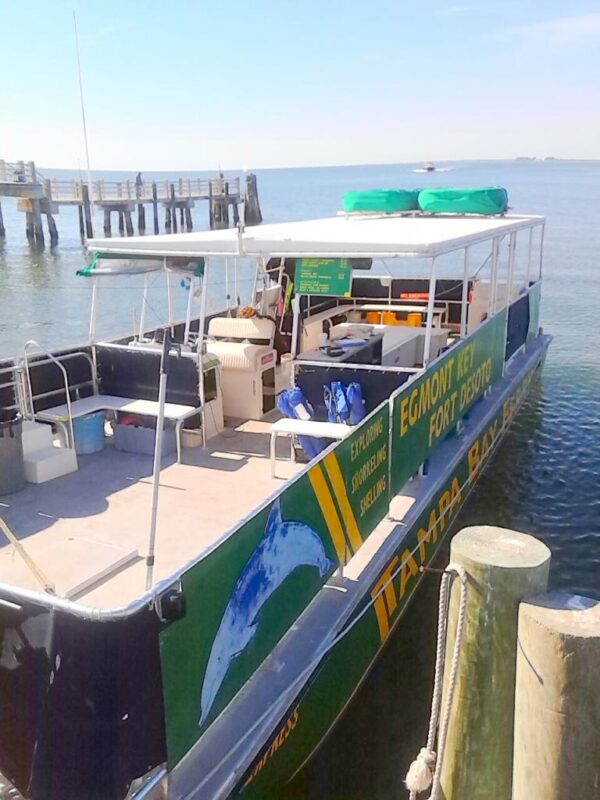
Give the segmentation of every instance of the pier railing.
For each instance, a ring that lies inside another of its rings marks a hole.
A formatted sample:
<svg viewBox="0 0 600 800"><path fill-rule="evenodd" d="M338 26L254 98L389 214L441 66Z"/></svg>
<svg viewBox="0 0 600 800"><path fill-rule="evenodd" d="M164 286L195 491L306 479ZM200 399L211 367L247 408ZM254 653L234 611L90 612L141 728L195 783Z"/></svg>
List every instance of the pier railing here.
<svg viewBox="0 0 600 800"><path fill-rule="evenodd" d="M0 183L26 183L33 184L43 182L43 177L37 172L33 161L23 162L25 161L10 162L0 159Z"/></svg>
<svg viewBox="0 0 600 800"><path fill-rule="evenodd" d="M152 186L156 185L156 200L169 200L173 194L176 199L208 198L212 195L238 195L240 191L240 180L236 177L232 178L199 179L183 178L153 182L143 181L140 185L131 180L113 182L101 180L92 183L92 201L99 203L110 201L130 201L151 202L154 198ZM51 179L46 182L47 194L49 190L53 202L83 202L82 194L84 182L75 180L65 181Z"/></svg>
<svg viewBox="0 0 600 800"><path fill-rule="evenodd" d="M155 198L162 201L170 199L173 195L176 199L204 199L217 195L230 195L235 196L240 194L240 181L238 177L218 177L214 178L178 178L152 182L146 181L136 184L135 180L115 181L107 181L100 179L92 182L91 200L96 203L126 201L152 202ZM43 186L47 199L57 203L83 203L83 187L88 182L83 180L69 180L47 179L37 170L33 161L8 162L0 159L0 183L38 185ZM156 197L153 193L156 185Z"/></svg>

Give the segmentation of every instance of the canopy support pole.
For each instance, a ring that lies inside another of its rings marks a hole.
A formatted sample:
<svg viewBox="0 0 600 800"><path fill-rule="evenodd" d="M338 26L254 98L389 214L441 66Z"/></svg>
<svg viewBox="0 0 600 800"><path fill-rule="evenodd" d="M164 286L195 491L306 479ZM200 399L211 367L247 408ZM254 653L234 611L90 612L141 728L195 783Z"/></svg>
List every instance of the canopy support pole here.
<svg viewBox="0 0 600 800"><path fill-rule="evenodd" d="M465 338L467 329L468 288L469 260L470 253L470 249L467 245L464 252L464 265L463 282L461 304L460 338Z"/></svg>
<svg viewBox="0 0 600 800"><path fill-rule="evenodd" d="M532 258L533 244L533 232L534 230L532 226L530 229L529 227L528 252L527 264L526 277L526 285L527 291L529 291L530 285L530 278Z"/></svg>
<svg viewBox="0 0 600 800"><path fill-rule="evenodd" d="M166 264L166 257L164 260L164 265L166 273L167 289L168 322L168 324L171 335L173 335L173 321L174 317L173 310L173 299L172 295L171 274L170 270L167 269Z"/></svg>
<svg viewBox="0 0 600 800"><path fill-rule="evenodd" d="M194 283L193 276L190 280L190 284L188 288L188 294L186 312L186 317L184 335L184 343L186 346L189 342L189 339L191 324L192 307L193 297L193 291Z"/></svg>
<svg viewBox="0 0 600 800"><path fill-rule="evenodd" d="M495 314L496 304L496 290L498 270L499 248L499 240L497 237L493 239L492 248L492 258L490 280L490 285L488 301L488 316L490 317Z"/></svg>
<svg viewBox="0 0 600 800"><path fill-rule="evenodd" d="M229 281L230 283L229 276L229 260L228 256L225 256L225 289L226 293L227 313L228 317L230 314L230 301L231 299Z"/></svg>
<svg viewBox="0 0 600 800"><path fill-rule="evenodd" d="M151 516L148 549L146 560L146 591L151 588L153 580L153 571L155 559L155 548L158 504L161 464L165 404L168 375L168 363L170 347L170 334L167 327L164 331L163 345L161 357L158 402L159 406L156 427L153 468Z"/></svg>
<svg viewBox="0 0 600 800"><path fill-rule="evenodd" d="M545 224L543 224L541 230L540 242L539 265L539 279L541 282L542 276L543 252L544 244Z"/></svg>
<svg viewBox="0 0 600 800"><path fill-rule="evenodd" d="M140 314L138 336L138 342L142 342L144 337L145 321L147 300L148 288L148 275L146 272L144 275L144 281L142 301L142 306Z"/></svg>
<svg viewBox="0 0 600 800"><path fill-rule="evenodd" d="M504 347L506 348L508 332L508 314L511 303L515 256L516 254L516 232L510 233L509 244L509 253L507 273L506 302L506 316L504 334ZM502 369L503 375L505 374L507 363L505 358L503 361Z"/></svg>
<svg viewBox="0 0 600 800"><path fill-rule="evenodd" d="M293 315L292 340L291 345L291 353L293 358L296 358L298 349L299 322L300 308L300 295L295 295L292 301Z"/></svg>
<svg viewBox="0 0 600 800"><path fill-rule="evenodd" d="M206 256L205 261L204 270L201 279L201 301L198 336L197 348L199 363L199 391L201 406L202 446L206 447L206 416L205 401L204 378L205 331L207 294L210 258Z"/></svg>
<svg viewBox="0 0 600 800"><path fill-rule="evenodd" d="M436 260L434 256L431 260L431 270L429 284L429 289L427 311L426 330L424 348L424 358L423 363L425 367L430 361L431 338L436 286L435 262Z"/></svg>
<svg viewBox="0 0 600 800"><path fill-rule="evenodd" d="M95 343L96 330L97 310L97 279L95 276L92 280L92 291L90 315L89 335L90 345Z"/></svg>

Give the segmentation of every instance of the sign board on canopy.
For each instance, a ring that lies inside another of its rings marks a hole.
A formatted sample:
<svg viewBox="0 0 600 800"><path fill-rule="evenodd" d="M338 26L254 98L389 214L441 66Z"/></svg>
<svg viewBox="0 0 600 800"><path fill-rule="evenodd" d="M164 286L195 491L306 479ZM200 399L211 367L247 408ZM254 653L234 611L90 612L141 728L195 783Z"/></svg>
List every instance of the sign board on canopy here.
<svg viewBox="0 0 600 800"><path fill-rule="evenodd" d="M295 272L296 282L296 293L301 294L339 296L350 296L352 273L352 268L350 260L345 258L298 258Z"/></svg>

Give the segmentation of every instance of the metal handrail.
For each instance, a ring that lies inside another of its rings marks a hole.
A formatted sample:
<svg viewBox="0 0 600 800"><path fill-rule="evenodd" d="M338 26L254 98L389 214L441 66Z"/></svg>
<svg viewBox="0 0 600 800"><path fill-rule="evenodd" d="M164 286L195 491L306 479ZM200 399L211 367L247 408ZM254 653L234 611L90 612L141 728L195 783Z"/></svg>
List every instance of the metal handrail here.
<svg viewBox="0 0 600 800"><path fill-rule="evenodd" d="M75 442L71 404L70 391L67 372L64 366L59 360L43 347L35 340L28 340L24 346L24 359L32 413L34 419L35 417L35 409L33 405L33 396L28 358L28 349L33 346L41 352L58 367L62 374L65 385L66 402L68 413L70 444L71 449L75 447Z"/></svg>

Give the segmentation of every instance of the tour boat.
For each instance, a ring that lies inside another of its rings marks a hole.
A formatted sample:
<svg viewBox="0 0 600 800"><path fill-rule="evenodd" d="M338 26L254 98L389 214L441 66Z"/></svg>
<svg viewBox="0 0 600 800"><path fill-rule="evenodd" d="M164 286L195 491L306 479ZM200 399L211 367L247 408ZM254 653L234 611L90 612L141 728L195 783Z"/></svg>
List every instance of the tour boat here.
<svg viewBox="0 0 600 800"><path fill-rule="evenodd" d="M344 711L402 616L464 501L516 414L544 359L550 339L539 327L544 218L511 214L370 213L206 232L89 241L90 264L80 271L91 290L91 322L86 344L52 352L31 341L20 356L0 364L1 447L14 447L12 492L0 497L0 518L13 543L0 548L0 772L29 800L207 799L281 797L281 787L307 763ZM128 302L127 281L145 284L134 332L109 341L99 336L103 291ZM185 313L176 319L174 293L185 297ZM148 291L163 283L165 308Z"/></svg>

